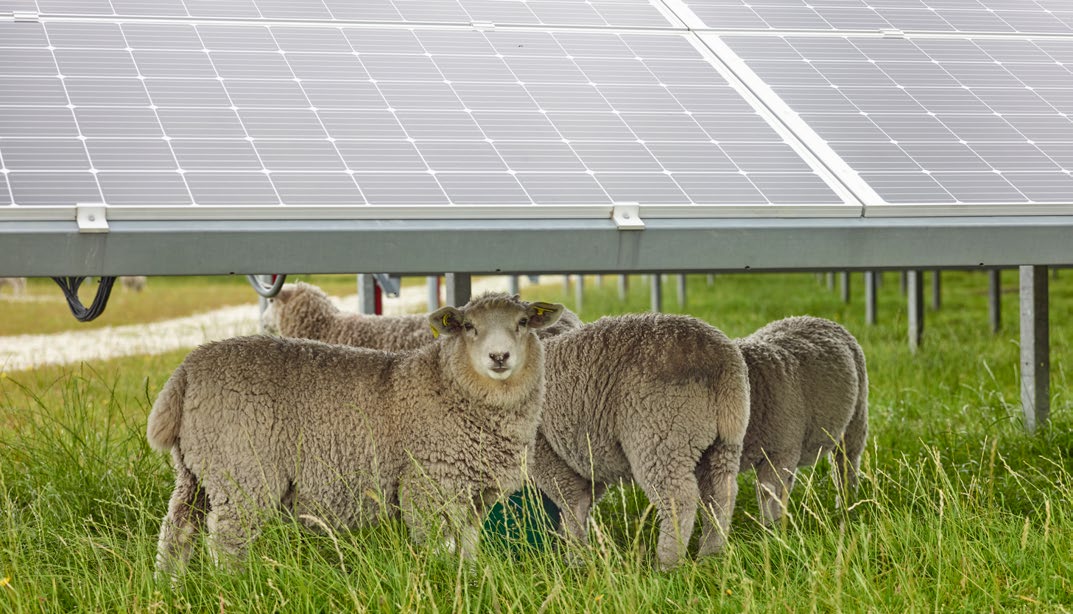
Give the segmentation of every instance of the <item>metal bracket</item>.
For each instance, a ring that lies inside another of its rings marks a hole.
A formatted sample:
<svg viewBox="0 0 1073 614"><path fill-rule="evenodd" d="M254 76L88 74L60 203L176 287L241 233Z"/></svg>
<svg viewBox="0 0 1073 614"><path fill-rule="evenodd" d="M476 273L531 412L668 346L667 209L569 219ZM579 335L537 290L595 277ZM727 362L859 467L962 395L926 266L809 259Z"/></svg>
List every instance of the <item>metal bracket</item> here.
<svg viewBox="0 0 1073 614"><path fill-rule="evenodd" d="M890 39L904 39L905 35L904 31L897 29L881 29L880 32L883 38Z"/></svg>
<svg viewBox="0 0 1073 614"><path fill-rule="evenodd" d="M31 11L13 11L12 13L13 21L17 23L35 23L39 22L39 14Z"/></svg>
<svg viewBox="0 0 1073 614"><path fill-rule="evenodd" d="M106 233L110 231L107 219L107 205L101 204L82 204L80 203L76 205L76 219L80 233Z"/></svg>
<svg viewBox="0 0 1073 614"><path fill-rule="evenodd" d="M495 30L495 23L491 21L475 21L470 24L476 30L480 31Z"/></svg>
<svg viewBox="0 0 1073 614"><path fill-rule="evenodd" d="M376 281L385 295L394 298L400 295L401 277L396 275L382 274L373 274Z"/></svg>
<svg viewBox="0 0 1073 614"><path fill-rule="evenodd" d="M622 203L614 205L611 216L616 225L619 230L643 230L645 225L639 214L639 205L636 203Z"/></svg>

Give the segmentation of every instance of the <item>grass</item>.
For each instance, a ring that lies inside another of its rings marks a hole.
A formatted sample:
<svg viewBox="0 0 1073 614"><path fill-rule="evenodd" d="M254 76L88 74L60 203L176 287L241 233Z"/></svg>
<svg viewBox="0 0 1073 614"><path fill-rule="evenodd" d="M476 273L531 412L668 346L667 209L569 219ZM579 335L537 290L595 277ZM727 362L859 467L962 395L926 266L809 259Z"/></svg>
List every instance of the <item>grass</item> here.
<svg viewBox="0 0 1073 614"><path fill-rule="evenodd" d="M614 488L597 509L597 530L571 566L554 549L530 547L513 537L490 539L473 567L411 542L397 521L333 535L316 534L282 520L271 522L252 550L246 571L231 575L212 568L199 550L192 570L177 587L152 580L155 538L172 484L167 458L148 449L143 428L152 399L185 352L0 375L0 611L464 611L468 612L771 611L1066 611L1073 608L1073 489L1073 418L1069 369L1073 361L1073 275L1052 281L1052 423L1036 437L1023 434L1019 408L1016 294L1004 294L1004 332L994 336L988 332L984 275L963 273L944 275L944 309L929 313L924 346L915 357L906 350L904 307L895 275L889 273L881 290L880 325L864 326L860 287L847 307L809 275L725 275L708 287L704 275L690 277L688 310L737 337L786 314L809 313L841 321L857 335L868 356L871 380L871 432L856 503L848 513L836 509L826 464L801 471L784 523L772 530L757 524L751 476L743 476L731 539L723 555L685 564L666 574L654 570L655 528L647 501L634 487ZM648 307L647 288L635 277L627 301L619 302L610 279L603 290L590 281L581 312L584 318ZM668 283L666 310L679 311ZM573 302L543 289L541 299Z"/></svg>

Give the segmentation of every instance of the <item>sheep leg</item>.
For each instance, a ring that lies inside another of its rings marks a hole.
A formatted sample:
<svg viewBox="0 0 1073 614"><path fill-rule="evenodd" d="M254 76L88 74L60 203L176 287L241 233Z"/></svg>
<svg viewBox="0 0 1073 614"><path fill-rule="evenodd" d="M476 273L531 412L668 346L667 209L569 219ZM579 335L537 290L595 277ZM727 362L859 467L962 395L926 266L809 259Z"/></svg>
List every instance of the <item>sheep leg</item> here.
<svg viewBox="0 0 1073 614"><path fill-rule="evenodd" d="M537 487L546 494L560 510L560 534L565 538L584 543L587 539L587 524L592 505L601 496L606 487L602 484L596 484L577 473L554 451L542 433L538 432L534 448L534 460L530 473Z"/></svg>
<svg viewBox="0 0 1073 614"><path fill-rule="evenodd" d="M208 506L208 501L195 476L181 461L181 457L177 449L173 449L173 457L175 458L176 484L169 503L169 509L162 523L156 560L157 576L169 575L174 579L181 573L189 561L194 539L203 527Z"/></svg>
<svg viewBox="0 0 1073 614"><path fill-rule="evenodd" d="M795 471L788 467L793 467L795 463L780 462L778 459L769 457L761 462L756 468L756 486L759 505L764 523L770 526L780 519L786 508L790 492L793 486Z"/></svg>
<svg viewBox="0 0 1073 614"><path fill-rule="evenodd" d="M865 447L867 431L867 410L866 401L859 401L857 410L846 429L842 440L834 452L834 466L833 477L836 489L836 508L840 508L843 504L843 499L848 499L850 495L856 491L858 484L858 474L861 457Z"/></svg>
<svg viewBox="0 0 1073 614"><path fill-rule="evenodd" d="M468 560L475 560L478 550L480 524L482 517L480 509L482 505L479 497L468 498L459 496L449 500L434 481L416 467L403 475L399 484L399 501L402 517L410 532L412 540L417 544L426 544L430 537L439 534L443 539L442 549L450 554L458 554Z"/></svg>
<svg viewBox="0 0 1073 614"><path fill-rule="evenodd" d="M653 436L650 447L635 454L627 454L634 477L655 507L661 524L656 553L662 571L672 568L686 555L689 542L694 528L700 496L696 473L696 462L686 450L672 459L665 449L661 451L655 448L666 444Z"/></svg>
<svg viewBox="0 0 1073 614"><path fill-rule="evenodd" d="M250 542L259 535L263 520L261 511L251 506L246 506L236 503L236 496L216 497L209 495L210 509L207 516L208 539L207 543L209 554L216 566L233 571L240 571Z"/></svg>
<svg viewBox="0 0 1073 614"><path fill-rule="evenodd" d="M717 439L703 454L696 471L704 512L702 520L703 528L698 551L698 558L719 552L725 544L730 525L738 490L737 477L742 446L735 444L729 444Z"/></svg>

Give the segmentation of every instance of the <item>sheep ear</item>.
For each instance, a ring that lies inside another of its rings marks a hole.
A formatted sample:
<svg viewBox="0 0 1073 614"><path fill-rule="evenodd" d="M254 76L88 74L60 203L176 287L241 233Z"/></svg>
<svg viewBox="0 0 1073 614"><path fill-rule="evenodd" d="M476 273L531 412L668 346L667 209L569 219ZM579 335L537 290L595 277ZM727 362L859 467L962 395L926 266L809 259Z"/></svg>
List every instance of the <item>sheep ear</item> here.
<svg viewBox="0 0 1073 614"><path fill-rule="evenodd" d="M438 338L442 334L454 334L460 332L463 328L464 316L462 311L454 307L447 306L440 309L432 313L428 317L434 338Z"/></svg>
<svg viewBox="0 0 1073 614"><path fill-rule="evenodd" d="M529 304L528 311L528 327L535 330L550 326L557 322L565 309L564 305L544 302L534 302Z"/></svg>

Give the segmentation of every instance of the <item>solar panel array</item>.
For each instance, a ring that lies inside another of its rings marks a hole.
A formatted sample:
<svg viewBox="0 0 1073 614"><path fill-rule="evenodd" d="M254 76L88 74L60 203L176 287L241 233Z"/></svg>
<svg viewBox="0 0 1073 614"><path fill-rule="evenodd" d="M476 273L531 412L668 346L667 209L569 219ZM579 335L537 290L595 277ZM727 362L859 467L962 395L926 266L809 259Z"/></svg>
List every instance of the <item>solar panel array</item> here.
<svg viewBox="0 0 1073 614"><path fill-rule="evenodd" d="M17 19L0 21L0 206L63 207L96 202L129 208L386 207L492 206L597 207L627 202L702 215L724 210L768 215L786 204L798 215L855 215L897 204L940 215L967 204L1006 214L1073 205L1073 4L1065 0L424 0L176 0L150 3L127 0L0 0L0 14L18 11Z"/></svg>
<svg viewBox="0 0 1073 614"><path fill-rule="evenodd" d="M831 31L869 31L894 30L935 33L974 33L1073 34L1073 2L1061 0L683 0L684 4L692 14L686 17L687 24L698 29L795 31L800 30Z"/></svg>
<svg viewBox="0 0 1073 614"><path fill-rule="evenodd" d="M1073 193L1073 40L949 39L924 38L913 40L871 38L787 36L783 38L757 37L726 37L727 44L888 203L1071 203Z"/></svg>
<svg viewBox="0 0 1073 614"><path fill-rule="evenodd" d="M668 28L672 26L660 1L650 0L308 0L101 0L5 0L0 9L6 4L10 9L31 11L54 16L137 18L190 18L202 20L286 20L324 22L412 23L469 25L476 22L489 22L502 25Z"/></svg>

